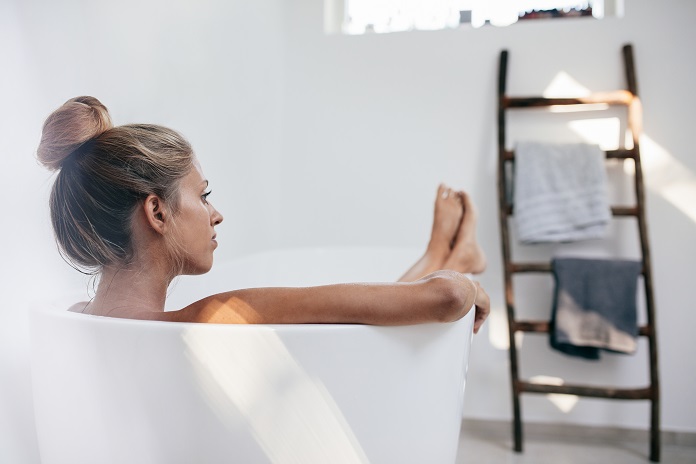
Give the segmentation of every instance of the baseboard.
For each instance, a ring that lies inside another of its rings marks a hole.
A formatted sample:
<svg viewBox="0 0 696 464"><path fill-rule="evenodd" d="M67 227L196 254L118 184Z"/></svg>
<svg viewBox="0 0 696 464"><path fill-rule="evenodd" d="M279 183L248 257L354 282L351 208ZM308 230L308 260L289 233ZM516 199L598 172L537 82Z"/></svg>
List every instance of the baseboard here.
<svg viewBox="0 0 696 464"><path fill-rule="evenodd" d="M649 434L648 430L642 430L616 427L594 426L559 423L542 423L528 422L523 425L523 431L525 439L540 440L557 440L570 439L577 441L600 443L623 442L649 442ZM464 419L462 423L462 435L495 437L512 437L512 421L474 419ZM696 447L696 432L661 431L661 444L666 445L672 445L692 447Z"/></svg>

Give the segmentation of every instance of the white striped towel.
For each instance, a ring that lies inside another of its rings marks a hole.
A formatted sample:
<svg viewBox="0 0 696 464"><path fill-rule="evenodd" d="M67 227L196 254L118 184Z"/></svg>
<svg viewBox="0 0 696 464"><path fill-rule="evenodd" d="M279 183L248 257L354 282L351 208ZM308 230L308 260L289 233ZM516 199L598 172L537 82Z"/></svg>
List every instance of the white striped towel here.
<svg viewBox="0 0 696 464"><path fill-rule="evenodd" d="M516 223L520 242L526 243L578 241L604 237L611 215L608 199L606 170L604 161L606 155L598 146L585 144L549 144L534 142L519 142L515 152L514 205Z"/></svg>

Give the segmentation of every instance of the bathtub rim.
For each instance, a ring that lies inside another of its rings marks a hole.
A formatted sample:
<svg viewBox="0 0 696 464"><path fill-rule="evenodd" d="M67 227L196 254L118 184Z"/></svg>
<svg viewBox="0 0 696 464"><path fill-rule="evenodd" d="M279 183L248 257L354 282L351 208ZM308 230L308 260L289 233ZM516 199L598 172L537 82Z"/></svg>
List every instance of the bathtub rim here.
<svg viewBox="0 0 696 464"><path fill-rule="evenodd" d="M449 322L432 322L409 324L386 325L351 323L291 323L285 324L281 323L267 324L237 324L202 322L186 322L145 320L88 314L71 311L61 304L52 303L33 306L29 310L30 316L39 315L45 315L56 318L71 318L98 323L111 323L127 325L158 325L185 328L196 327L215 327L220 328L225 327L229 330L247 330L265 328L278 331L309 330L352 330L363 328L371 330L376 329L393 329L422 326L426 327L430 326L434 327L438 326L445 327L462 323L475 312L475 305L460 319Z"/></svg>

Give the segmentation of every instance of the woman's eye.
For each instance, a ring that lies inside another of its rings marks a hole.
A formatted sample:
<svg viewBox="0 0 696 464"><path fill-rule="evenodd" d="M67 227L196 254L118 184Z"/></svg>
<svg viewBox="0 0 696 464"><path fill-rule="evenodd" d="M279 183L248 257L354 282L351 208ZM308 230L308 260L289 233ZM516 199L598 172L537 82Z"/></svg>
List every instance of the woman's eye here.
<svg viewBox="0 0 696 464"><path fill-rule="evenodd" d="M212 190L204 193L201 197L205 204L206 203L207 205L208 201L207 198L212 192Z"/></svg>

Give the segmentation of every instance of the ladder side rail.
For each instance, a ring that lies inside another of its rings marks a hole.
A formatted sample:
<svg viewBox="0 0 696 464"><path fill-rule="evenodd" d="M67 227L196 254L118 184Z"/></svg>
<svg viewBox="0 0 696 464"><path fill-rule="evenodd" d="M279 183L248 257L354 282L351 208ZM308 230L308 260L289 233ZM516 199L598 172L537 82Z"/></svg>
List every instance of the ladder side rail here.
<svg viewBox="0 0 696 464"><path fill-rule="evenodd" d="M514 448L516 452L522 452L522 429L519 382L518 359L513 328L515 319L512 275L509 268L509 263L511 259L509 237L507 206L507 168L505 160L506 128L505 100L507 71L507 64L508 54L507 50L502 50L500 56L498 82L498 181L499 213L501 236L501 245L504 263L503 269L504 273L506 309L508 323L511 388L513 407L513 426Z"/></svg>
<svg viewBox="0 0 696 464"><path fill-rule="evenodd" d="M655 312L651 259L647 228L644 184L640 148L640 137L642 130L642 108L638 93L632 45L628 44L622 48L628 89L634 97L628 108L628 127L631 132L635 157L635 174L634 178L635 194L638 211L637 217L643 265L643 280L646 302L646 307L648 326L651 332L648 337L651 404L651 425L650 460L656 462L660 461L660 395Z"/></svg>

